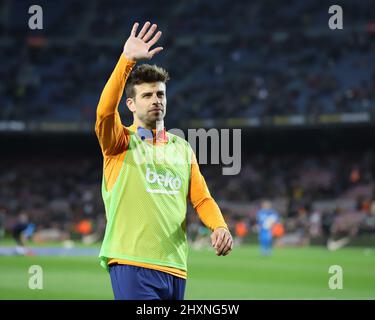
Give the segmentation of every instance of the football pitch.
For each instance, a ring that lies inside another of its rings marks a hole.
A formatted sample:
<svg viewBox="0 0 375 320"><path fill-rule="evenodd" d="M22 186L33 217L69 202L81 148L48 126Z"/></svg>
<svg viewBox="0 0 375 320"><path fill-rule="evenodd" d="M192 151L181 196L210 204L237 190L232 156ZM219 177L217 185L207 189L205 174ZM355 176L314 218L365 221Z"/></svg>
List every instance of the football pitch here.
<svg viewBox="0 0 375 320"><path fill-rule="evenodd" d="M225 300L230 299L250 300L255 299L375 299L375 249L363 248L346 248L333 252L329 252L323 247L289 248L275 249L272 257L260 257L257 246L247 246L236 247L230 255L225 257L217 257L211 249L189 250L189 276L186 289L185 299ZM93 256L0 256L0 299L52 299L57 300L74 299L113 299L109 276L99 265L97 257ZM29 268L33 265L38 265L42 267L43 273L43 289L32 289L28 287L30 277ZM343 288L334 290L329 288L329 278L338 274L329 273L329 268L333 265L339 265L342 269Z"/></svg>

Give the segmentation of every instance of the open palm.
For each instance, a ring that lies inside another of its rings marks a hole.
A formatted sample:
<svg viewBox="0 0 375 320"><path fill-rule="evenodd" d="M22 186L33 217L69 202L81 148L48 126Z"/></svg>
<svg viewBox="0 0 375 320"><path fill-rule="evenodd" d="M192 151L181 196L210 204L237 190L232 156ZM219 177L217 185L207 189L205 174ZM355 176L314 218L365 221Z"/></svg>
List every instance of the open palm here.
<svg viewBox="0 0 375 320"><path fill-rule="evenodd" d="M136 61L144 59L150 59L157 53L164 49L161 47L157 47L151 50L150 49L159 39L162 33L163 32L159 31L153 36L153 35L157 28L157 24L153 24L150 28L150 22L146 22L142 28L138 35L136 35L139 23L134 23L130 36L125 43L123 52L126 57L130 60Z"/></svg>

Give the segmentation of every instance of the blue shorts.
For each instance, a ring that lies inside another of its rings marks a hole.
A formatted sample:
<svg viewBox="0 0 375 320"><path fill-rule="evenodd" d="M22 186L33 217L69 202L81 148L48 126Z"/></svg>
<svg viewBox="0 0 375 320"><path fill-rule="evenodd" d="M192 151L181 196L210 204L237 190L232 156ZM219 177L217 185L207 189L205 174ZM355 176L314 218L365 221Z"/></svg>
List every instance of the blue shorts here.
<svg viewBox="0 0 375 320"><path fill-rule="evenodd" d="M186 280L161 271L141 267L126 265L116 264L109 266L109 271L115 300L183 300L185 290Z"/></svg>

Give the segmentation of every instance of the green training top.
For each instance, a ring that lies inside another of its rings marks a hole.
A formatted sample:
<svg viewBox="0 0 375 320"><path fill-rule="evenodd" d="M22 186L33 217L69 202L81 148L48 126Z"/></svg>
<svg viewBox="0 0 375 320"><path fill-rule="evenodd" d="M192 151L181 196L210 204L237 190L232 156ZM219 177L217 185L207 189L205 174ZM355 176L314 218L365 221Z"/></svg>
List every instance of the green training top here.
<svg viewBox="0 0 375 320"><path fill-rule="evenodd" d="M101 260L101 265L108 270L108 259L115 258L177 268L187 271L187 261L188 247L186 233L186 214L191 165L192 150L188 142L178 136L168 133L168 142L160 146L143 141L135 132L129 132L131 136L129 145L118 177L112 189L108 191L106 187L104 176L102 182L102 194L106 212L107 224L104 238L99 256Z"/></svg>

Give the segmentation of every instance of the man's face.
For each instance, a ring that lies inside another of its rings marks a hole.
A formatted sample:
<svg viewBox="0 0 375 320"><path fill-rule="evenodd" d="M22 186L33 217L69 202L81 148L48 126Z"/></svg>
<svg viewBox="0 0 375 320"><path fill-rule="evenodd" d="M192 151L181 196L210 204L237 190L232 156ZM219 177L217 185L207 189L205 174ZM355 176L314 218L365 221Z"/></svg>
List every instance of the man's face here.
<svg viewBox="0 0 375 320"><path fill-rule="evenodd" d="M262 208L267 210L271 209L272 205L270 201L265 200L265 201L262 202Z"/></svg>
<svg viewBox="0 0 375 320"><path fill-rule="evenodd" d="M155 127L156 121L161 120L165 117L167 100L166 99L166 87L165 83L161 82L155 82L151 83L144 83L134 86L135 92L135 99L129 99L128 104L129 108L139 120L147 126Z"/></svg>

